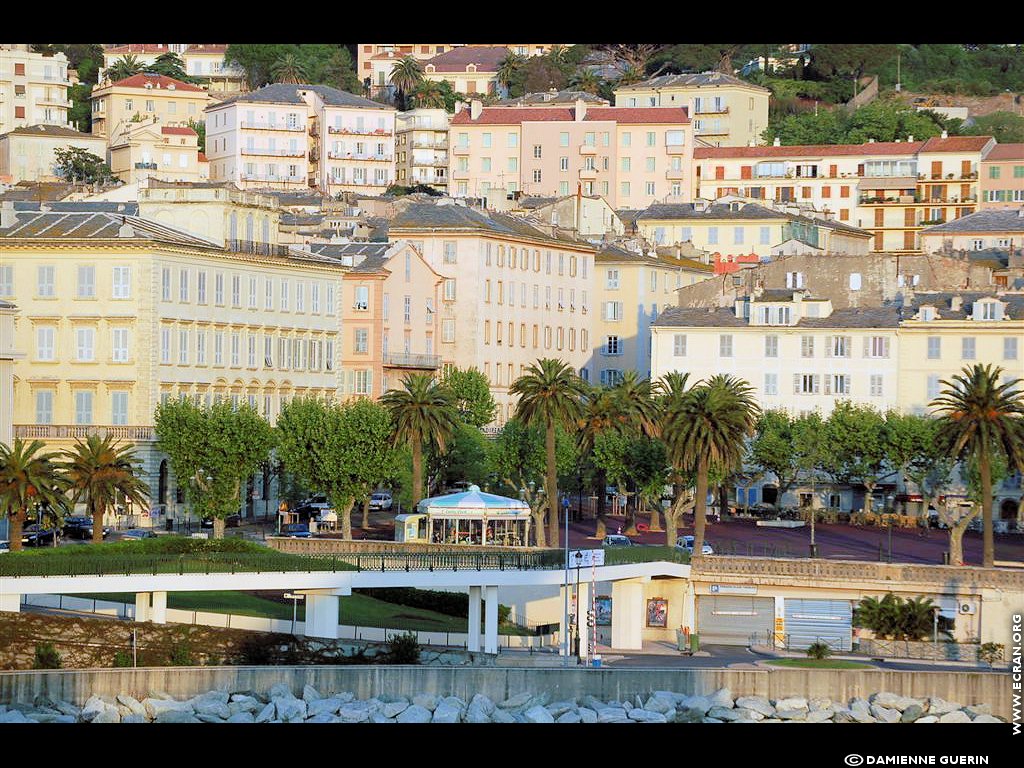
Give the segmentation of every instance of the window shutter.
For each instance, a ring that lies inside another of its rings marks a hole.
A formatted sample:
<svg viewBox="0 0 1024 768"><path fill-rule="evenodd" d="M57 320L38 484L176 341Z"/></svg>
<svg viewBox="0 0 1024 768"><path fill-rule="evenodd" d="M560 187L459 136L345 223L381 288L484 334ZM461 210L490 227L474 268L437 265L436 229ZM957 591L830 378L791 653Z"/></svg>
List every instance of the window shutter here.
<svg viewBox="0 0 1024 768"><path fill-rule="evenodd" d="M890 341L888 337L883 337L883 358L889 358L889 343Z"/></svg>
<svg viewBox="0 0 1024 768"><path fill-rule="evenodd" d="M863 337L863 357L866 358L870 357L870 337Z"/></svg>
<svg viewBox="0 0 1024 768"><path fill-rule="evenodd" d="M787 272L786 275L786 288L793 288L793 273Z"/></svg>
<svg viewBox="0 0 1024 768"><path fill-rule="evenodd" d="M851 378L848 374L843 376L844 384L844 392L847 396L852 394L851 385Z"/></svg>
<svg viewBox="0 0 1024 768"><path fill-rule="evenodd" d="M831 379L832 379L831 375L825 375L825 394L827 395L832 393Z"/></svg>
<svg viewBox="0 0 1024 768"><path fill-rule="evenodd" d="M825 357L828 358L833 356L833 352L834 338L836 337L828 336L826 338L825 353Z"/></svg>
<svg viewBox="0 0 1024 768"><path fill-rule="evenodd" d="M812 376L813 388L813 394L819 394L820 376L816 374Z"/></svg>
<svg viewBox="0 0 1024 768"><path fill-rule="evenodd" d="M800 394L801 376L800 374L793 374L794 390L794 394Z"/></svg>

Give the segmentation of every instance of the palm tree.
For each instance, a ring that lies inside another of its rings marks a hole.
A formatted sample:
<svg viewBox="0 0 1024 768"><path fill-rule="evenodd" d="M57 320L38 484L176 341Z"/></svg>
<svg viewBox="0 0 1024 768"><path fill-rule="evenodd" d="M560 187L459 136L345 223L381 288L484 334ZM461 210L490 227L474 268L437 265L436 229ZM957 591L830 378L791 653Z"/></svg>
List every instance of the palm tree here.
<svg viewBox="0 0 1024 768"><path fill-rule="evenodd" d="M424 81L417 86L411 95L413 103L419 107L440 109L445 107L445 99L443 91L440 84L434 81Z"/></svg>
<svg viewBox="0 0 1024 768"><path fill-rule="evenodd" d="M112 82L117 82L132 76L142 71L143 67L140 61L134 55L128 54L116 60L106 72L106 76Z"/></svg>
<svg viewBox="0 0 1024 768"><path fill-rule="evenodd" d="M658 425L660 437L668 444L666 437L670 430L667 417L677 409L688 391L689 373L674 371L670 371L657 380L653 388L660 421ZM673 470L670 478L675 491L675 497L671 506L665 513L666 542L670 547L674 544L683 512L693 503L686 491L689 486L689 477L691 473L679 470L679 465L673 462Z"/></svg>
<svg viewBox="0 0 1024 768"><path fill-rule="evenodd" d="M394 425L393 440L394 444L409 443L412 449L413 477L413 508L423 497L423 446L425 442L435 445L440 452L445 452L447 441L454 431L458 422L458 416L450 390L438 384L429 374L407 374L402 381L403 389L391 389L381 397L381 401L390 411Z"/></svg>
<svg viewBox="0 0 1024 768"><path fill-rule="evenodd" d="M596 95L599 95L602 82L600 76L590 69L580 69L573 77L571 81L572 86L581 91Z"/></svg>
<svg viewBox="0 0 1024 768"><path fill-rule="evenodd" d="M525 63L525 58L510 51L509 54L499 63L496 78L498 84L508 90L516 75Z"/></svg>
<svg viewBox="0 0 1024 768"><path fill-rule="evenodd" d="M695 386L676 402L670 403L665 426L665 438L673 464L680 472L692 467L696 473L694 554L700 555L704 540L709 468L713 465L727 472L740 466L745 449L745 439L753 433L759 409L753 397L753 389L746 381L727 375L719 374Z"/></svg>
<svg viewBox="0 0 1024 768"><path fill-rule="evenodd" d="M643 71L630 66L626 68L616 82L616 85L620 87L644 81L646 79Z"/></svg>
<svg viewBox="0 0 1024 768"><path fill-rule="evenodd" d="M409 95L425 80L420 62L411 56L406 56L394 64L389 79L390 84L395 88L399 96L399 100L402 108L407 110Z"/></svg>
<svg viewBox="0 0 1024 768"><path fill-rule="evenodd" d="M623 418L619 401L613 393L612 389L607 387L598 387L587 390L582 399L582 414L577 423L578 429L578 442L581 458L591 454L597 435L609 431L621 429ZM595 491L597 500L595 537L602 540L606 534L605 498L607 483L607 472L602 468L597 469L595 481Z"/></svg>
<svg viewBox="0 0 1024 768"><path fill-rule="evenodd" d="M998 384L1003 368L976 364L962 369L961 374L940 382L947 387L930 405L937 408L940 419L938 438L948 454L955 459L972 459L976 462L980 478L983 519L983 567L993 567L994 560L992 469L993 458L1001 456L1019 471L1024 471L1024 391L1013 388L1021 384L1020 378L1006 384Z"/></svg>
<svg viewBox="0 0 1024 768"><path fill-rule="evenodd" d="M271 68L271 73L276 81L281 83L298 84L303 82L306 77L305 69L294 53L286 53L277 59Z"/></svg>
<svg viewBox="0 0 1024 768"><path fill-rule="evenodd" d="M146 505L149 497L149 487L135 475L138 469L132 446L119 444L109 436L101 438L97 435L89 435L85 442L78 440L69 457L65 470L74 502L84 500L87 510L93 521L93 542L101 543L104 514L121 499L139 507Z"/></svg>
<svg viewBox="0 0 1024 768"><path fill-rule="evenodd" d="M38 505L45 505L53 509L66 509L68 500L64 493L66 482L60 472L57 453L40 453L46 445L37 439L26 445L22 439L16 438L13 447L0 442L0 515L6 516L10 522L10 551L19 551L22 547L22 530L29 511Z"/></svg>
<svg viewBox="0 0 1024 768"><path fill-rule="evenodd" d="M585 385L570 366L560 360L545 358L528 367L526 374L517 379L509 389L509 394L519 398L515 415L528 425L538 423L544 425L547 469L545 485L549 515L549 537L551 546L559 546L557 475L555 448L556 425L560 425L571 432L578 423L582 412L581 401L585 392Z"/></svg>

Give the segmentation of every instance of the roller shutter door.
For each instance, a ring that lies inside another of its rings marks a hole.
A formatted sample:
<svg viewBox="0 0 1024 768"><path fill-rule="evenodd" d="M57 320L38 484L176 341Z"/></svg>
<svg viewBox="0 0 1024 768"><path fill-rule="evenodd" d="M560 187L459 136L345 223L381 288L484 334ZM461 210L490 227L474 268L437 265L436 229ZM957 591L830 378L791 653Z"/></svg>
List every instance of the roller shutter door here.
<svg viewBox="0 0 1024 768"><path fill-rule="evenodd" d="M833 649L847 651L851 650L852 603L848 600L793 599L785 598L785 631L788 641L788 647L792 649L804 649L818 640L828 643Z"/></svg>
<svg viewBox="0 0 1024 768"><path fill-rule="evenodd" d="M772 598L708 596L699 596L697 600L698 604L698 622L697 631L702 645L713 644L748 646L752 635L756 635L760 643L764 643L774 624L774 602Z"/></svg>

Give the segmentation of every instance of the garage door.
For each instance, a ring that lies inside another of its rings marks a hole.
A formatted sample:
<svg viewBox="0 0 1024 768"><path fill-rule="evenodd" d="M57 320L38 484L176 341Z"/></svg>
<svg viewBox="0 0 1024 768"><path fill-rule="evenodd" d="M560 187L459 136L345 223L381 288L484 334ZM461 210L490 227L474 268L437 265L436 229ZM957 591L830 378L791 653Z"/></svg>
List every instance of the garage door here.
<svg viewBox="0 0 1024 768"><path fill-rule="evenodd" d="M699 596L697 600L698 604L698 623L697 628L701 644L741 645L746 646L750 644L752 635L756 635L760 643L764 643L773 628L774 618L774 600L770 598L707 596Z"/></svg>
<svg viewBox="0 0 1024 768"><path fill-rule="evenodd" d="M804 649L818 640L828 643L834 650L851 650L852 602L846 600L794 599L785 598L785 633L788 637L788 648Z"/></svg>

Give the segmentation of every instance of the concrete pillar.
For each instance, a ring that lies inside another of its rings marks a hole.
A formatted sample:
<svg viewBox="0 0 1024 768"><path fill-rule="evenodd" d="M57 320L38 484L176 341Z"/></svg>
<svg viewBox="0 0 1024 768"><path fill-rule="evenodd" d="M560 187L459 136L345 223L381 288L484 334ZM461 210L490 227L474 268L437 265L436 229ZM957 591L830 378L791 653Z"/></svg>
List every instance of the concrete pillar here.
<svg viewBox="0 0 1024 768"><path fill-rule="evenodd" d="M469 591L468 632L468 651L479 652L481 649L481 609L482 587L478 586L470 586Z"/></svg>
<svg viewBox="0 0 1024 768"><path fill-rule="evenodd" d="M590 592L590 582L581 581L577 595L577 610L574 616L578 621L576 630L579 634L579 658L586 658L587 650L591 630L587 625L587 612L591 609ZM570 654L575 651L575 639L576 631L570 639ZM582 580L589 569L581 570L580 576Z"/></svg>
<svg viewBox="0 0 1024 768"><path fill-rule="evenodd" d="M0 595L0 611L9 612L20 612L21 595L16 593L4 593Z"/></svg>
<svg viewBox="0 0 1024 768"><path fill-rule="evenodd" d="M339 606L339 597L334 595L320 595L307 593L306 602L305 635L309 637L336 639L338 634Z"/></svg>
<svg viewBox="0 0 1024 768"><path fill-rule="evenodd" d="M484 597L486 605L485 616L484 652L490 654L498 654L498 590L497 586L488 586L484 588Z"/></svg>
<svg viewBox="0 0 1024 768"><path fill-rule="evenodd" d="M140 622L150 621L150 600L151 594L147 592L136 593L135 610L135 621Z"/></svg>
<svg viewBox="0 0 1024 768"><path fill-rule="evenodd" d="M642 632L644 624L643 584L637 581L619 580L612 583L612 648L627 650L642 650Z"/></svg>
<svg viewBox="0 0 1024 768"><path fill-rule="evenodd" d="M166 624L167 596L167 592L164 591L152 592L152 599L150 613L150 619L153 623L162 624Z"/></svg>
<svg viewBox="0 0 1024 768"><path fill-rule="evenodd" d="M684 595L682 615L682 626L689 628L691 634L693 634L696 621L696 616L695 593L693 583L688 581Z"/></svg>

